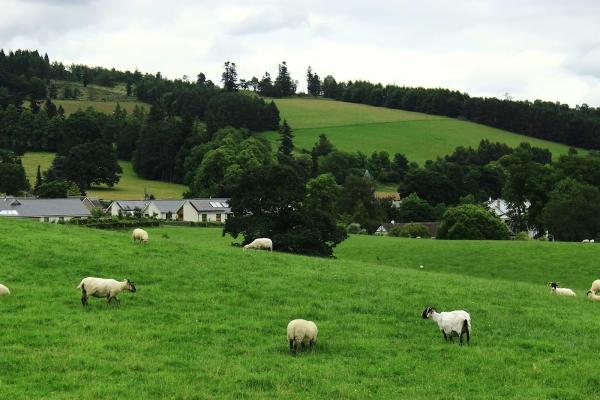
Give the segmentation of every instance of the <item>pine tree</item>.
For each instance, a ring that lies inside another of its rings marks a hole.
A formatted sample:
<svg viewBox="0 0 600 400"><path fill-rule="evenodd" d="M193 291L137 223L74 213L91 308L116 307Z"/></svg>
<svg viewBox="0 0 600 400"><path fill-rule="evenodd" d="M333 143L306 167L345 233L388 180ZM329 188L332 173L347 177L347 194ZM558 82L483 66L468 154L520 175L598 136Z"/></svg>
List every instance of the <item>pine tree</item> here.
<svg viewBox="0 0 600 400"><path fill-rule="evenodd" d="M42 178L40 166L39 164L37 168L36 180L34 188L34 192L37 192L39 188L42 184Z"/></svg>
<svg viewBox="0 0 600 400"><path fill-rule="evenodd" d="M294 148L292 131L286 120L284 119L283 123L280 128L279 131L281 137L280 142L281 142L278 150L278 154L280 157L280 161L288 160L292 158L292 153Z"/></svg>
<svg viewBox="0 0 600 400"><path fill-rule="evenodd" d="M222 79L224 90L228 92L233 92L238 90L237 75L236 64L232 62L228 61L224 63L225 70L222 75Z"/></svg>

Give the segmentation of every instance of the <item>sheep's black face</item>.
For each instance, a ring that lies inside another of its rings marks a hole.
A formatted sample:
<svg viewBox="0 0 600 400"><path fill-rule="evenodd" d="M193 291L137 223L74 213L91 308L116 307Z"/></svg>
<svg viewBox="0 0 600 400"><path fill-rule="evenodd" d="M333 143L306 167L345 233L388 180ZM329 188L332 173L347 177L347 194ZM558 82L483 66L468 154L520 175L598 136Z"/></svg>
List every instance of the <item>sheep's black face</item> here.
<svg viewBox="0 0 600 400"><path fill-rule="evenodd" d="M558 287L558 283L556 282L552 282L551 281L550 286L552 289L556 289Z"/></svg>
<svg viewBox="0 0 600 400"><path fill-rule="evenodd" d="M128 280L127 281L127 289L130 291L134 293L136 292L136 288L133 282L132 282Z"/></svg>
<svg viewBox="0 0 600 400"><path fill-rule="evenodd" d="M423 312L422 314L422 318L424 319L428 319L430 315L432 309L431 307L427 307Z"/></svg>

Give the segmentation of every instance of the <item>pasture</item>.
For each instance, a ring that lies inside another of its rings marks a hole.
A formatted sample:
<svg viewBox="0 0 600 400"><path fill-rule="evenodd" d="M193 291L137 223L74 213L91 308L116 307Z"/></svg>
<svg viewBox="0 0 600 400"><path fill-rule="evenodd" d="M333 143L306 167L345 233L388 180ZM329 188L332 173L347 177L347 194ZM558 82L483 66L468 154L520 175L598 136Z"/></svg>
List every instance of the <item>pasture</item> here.
<svg viewBox="0 0 600 400"><path fill-rule="evenodd" d="M297 148L310 149L318 139L319 135L324 133L338 149L351 152L360 151L368 155L375 151L387 151L392 157L396 152L404 153L411 161L415 161L422 165L427 160L449 154L458 146L477 147L481 139L487 139L493 142L502 142L514 147L523 142L528 142L535 146L550 149L554 157L568 153L568 146L517 134L475 123L444 117L324 99L288 98L275 100L282 119L287 119L294 131L294 142ZM277 132L267 132L266 137L275 142L280 138Z"/></svg>
<svg viewBox="0 0 600 400"><path fill-rule="evenodd" d="M131 200L144 199L144 193L152 194L158 199L181 198L183 193L189 189L184 185L140 178L133 170L131 162L121 160L119 163L123 171L121 178L118 184L111 188L105 185L92 186L92 189L87 191L87 195L98 197L102 199L121 200L127 199ZM27 152L22 158L22 162L25 169L29 181L32 186L35 184L37 167L39 164L42 171L48 170L54 158L54 153L42 152Z"/></svg>
<svg viewBox="0 0 600 400"><path fill-rule="evenodd" d="M593 262L600 254L600 246L578 244L494 242L451 242L353 236L336 251L337 259L323 259L276 253L242 251L217 229L163 227L151 229L148 245L133 245L129 232L99 230L1 218L0 223L0 282L10 287L13 295L0 298L0 392L7 398L167 398L190 399L225 398L407 398L414 399L557 398L585 399L598 391L597 363L600 304L585 300L582 290L595 278ZM420 319L425 305L436 305L439 310L466 309L472 315L473 335L470 347L445 343L434 322ZM89 275L135 280L137 293L121 293L121 306L107 305L102 299L91 299L89 309L81 308L77 283ZM286 344L286 324L293 318L313 319L320 329L316 350L291 357ZM579 291L577 299L551 296L544 283L554 277Z"/></svg>
<svg viewBox="0 0 600 400"><path fill-rule="evenodd" d="M90 107L100 112L107 114L113 113L117 104L117 101L101 101L79 100L56 100L52 101L58 106L61 105L65 111L65 115L69 115L79 110L85 110ZM120 107L126 110L129 114L135 109L136 105L149 110L149 107L147 103L136 101L118 101Z"/></svg>

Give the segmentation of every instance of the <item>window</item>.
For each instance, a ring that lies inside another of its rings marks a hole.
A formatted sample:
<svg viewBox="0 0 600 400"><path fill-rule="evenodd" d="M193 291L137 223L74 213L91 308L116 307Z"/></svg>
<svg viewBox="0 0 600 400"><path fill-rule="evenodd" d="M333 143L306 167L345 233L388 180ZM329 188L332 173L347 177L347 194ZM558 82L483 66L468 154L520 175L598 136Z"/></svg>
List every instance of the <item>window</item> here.
<svg viewBox="0 0 600 400"><path fill-rule="evenodd" d="M207 214L202 214L202 222L207 222Z"/></svg>
<svg viewBox="0 0 600 400"><path fill-rule="evenodd" d="M216 220L217 222L221 222L221 214L216 214Z"/></svg>

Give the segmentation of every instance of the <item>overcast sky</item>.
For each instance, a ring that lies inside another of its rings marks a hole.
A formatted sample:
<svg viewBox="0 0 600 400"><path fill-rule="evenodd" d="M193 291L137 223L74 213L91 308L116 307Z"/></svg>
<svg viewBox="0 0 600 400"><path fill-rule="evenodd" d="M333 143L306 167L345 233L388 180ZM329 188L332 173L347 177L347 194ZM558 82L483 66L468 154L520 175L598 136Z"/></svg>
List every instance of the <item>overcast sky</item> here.
<svg viewBox="0 0 600 400"><path fill-rule="evenodd" d="M546 1L523 0L386 1L381 0L341 1L231 0L227 1L67 0L0 0L0 47L11 50L19 48L37 49L67 64L74 62L154 73L158 71L169 78L194 77L202 70L210 80L219 81L224 60L235 61L240 78L261 77L267 70L275 75L279 61L287 60L292 76L305 88L304 76L308 64L322 77L332 73L338 80L358 79L412 86L445 87L465 91L473 95L504 97L505 93L517 99L542 99L577 104L600 106L600 2L592 0Z"/></svg>

